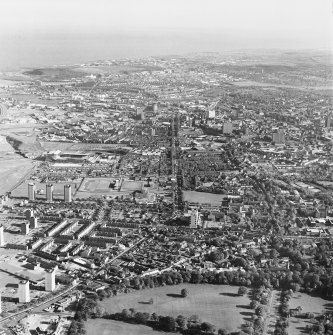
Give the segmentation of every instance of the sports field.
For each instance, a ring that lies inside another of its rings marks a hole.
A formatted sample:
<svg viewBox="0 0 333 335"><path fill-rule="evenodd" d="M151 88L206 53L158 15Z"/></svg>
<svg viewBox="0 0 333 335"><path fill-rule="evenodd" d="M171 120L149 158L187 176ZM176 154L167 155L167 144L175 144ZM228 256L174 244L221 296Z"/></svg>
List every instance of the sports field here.
<svg viewBox="0 0 333 335"><path fill-rule="evenodd" d="M226 195L220 194L214 194L205 192L189 191L183 191L183 200L185 201L192 202L205 203L209 203L213 205L221 205L221 201L225 198L226 198Z"/></svg>
<svg viewBox="0 0 333 335"><path fill-rule="evenodd" d="M140 191L142 190L142 182L138 181L123 181L121 188L121 191L129 192Z"/></svg>
<svg viewBox="0 0 333 335"><path fill-rule="evenodd" d="M137 311L152 313L156 313L160 315L171 315L175 317L181 314L187 317L194 315L198 315L202 321L206 321L214 324L217 328L223 328L230 332L239 330L241 325L246 322L244 318L252 317L253 311L248 308L250 301L247 296L241 297L237 295L238 287L232 286L221 286L205 284L203 285L182 284L175 286L168 286L146 290L136 291L129 294L124 294L104 300L101 304L107 312L113 313L117 312L121 312L124 308L128 309L133 308ZM187 288L189 292L189 296L185 298L180 297L180 292L182 288ZM111 333L104 333L104 329L100 328L98 333L103 334L113 334ZM154 300L154 304L148 304L150 297ZM87 335L93 335L93 332L88 332ZM140 332L132 334L142 334Z"/></svg>
<svg viewBox="0 0 333 335"><path fill-rule="evenodd" d="M85 178L79 190L80 192L105 193L109 193L112 189L108 187L113 180L110 178Z"/></svg>

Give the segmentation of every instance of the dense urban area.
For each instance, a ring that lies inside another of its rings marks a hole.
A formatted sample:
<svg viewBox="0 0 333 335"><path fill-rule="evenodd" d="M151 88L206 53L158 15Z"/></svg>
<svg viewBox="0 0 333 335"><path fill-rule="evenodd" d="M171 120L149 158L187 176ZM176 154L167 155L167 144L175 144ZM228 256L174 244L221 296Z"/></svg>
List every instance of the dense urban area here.
<svg viewBox="0 0 333 335"><path fill-rule="evenodd" d="M245 52L114 60L1 73L0 102L0 302L0 334L70 334L147 334L156 335L167 332L186 334L237 335L333 334L333 120L332 99L333 73L329 54L317 51L293 52Z"/></svg>

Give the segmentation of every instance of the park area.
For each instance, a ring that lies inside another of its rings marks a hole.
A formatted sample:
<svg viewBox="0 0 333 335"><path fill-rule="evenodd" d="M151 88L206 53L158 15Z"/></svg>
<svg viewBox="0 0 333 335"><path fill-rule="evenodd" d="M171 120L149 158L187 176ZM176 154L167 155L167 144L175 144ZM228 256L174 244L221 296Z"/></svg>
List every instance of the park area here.
<svg viewBox="0 0 333 335"><path fill-rule="evenodd" d="M148 326L142 325L138 325L130 324L118 321L101 319L90 319L86 322L86 326L87 335L96 335L94 334L103 335L115 335L113 334L122 335L158 335L167 334L167 333L155 330L154 330Z"/></svg>
<svg viewBox="0 0 333 335"><path fill-rule="evenodd" d="M329 301L322 298L308 295L308 294L297 292L293 294L293 295L289 302L289 308L296 308L299 306L303 307L300 313L312 313L316 316L319 314L326 312L331 311L333 304ZM311 320L302 318L291 317L289 320L288 334L299 335L306 333L306 326L312 324Z"/></svg>
<svg viewBox="0 0 333 335"><path fill-rule="evenodd" d="M249 308L250 299L246 296L238 296L238 287L234 286L202 284L183 284L174 286L166 286L147 290L135 291L129 294L123 294L104 300L100 303L107 313L115 313L120 312L124 309L128 309L133 308L139 312L157 313L159 315L176 317L181 314L186 317L190 317L196 315L203 321L209 322L219 328L225 329L229 332L240 330L241 325L245 323L246 319L250 318L253 313ZM96 333L100 334L109 335L117 333L118 335L133 334L156 334L158 333L145 326L138 326L121 322L101 319L97 319L88 321L87 328L87 334L92 335ZM180 293L183 288L187 289L189 293L188 297L183 298ZM148 303L152 297L153 303Z"/></svg>

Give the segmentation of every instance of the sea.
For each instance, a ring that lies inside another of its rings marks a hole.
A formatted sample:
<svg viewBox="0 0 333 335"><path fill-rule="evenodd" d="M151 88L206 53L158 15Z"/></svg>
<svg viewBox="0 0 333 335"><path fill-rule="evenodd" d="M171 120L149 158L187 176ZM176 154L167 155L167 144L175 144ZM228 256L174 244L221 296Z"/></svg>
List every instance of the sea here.
<svg viewBox="0 0 333 335"><path fill-rule="evenodd" d="M157 33L153 32L142 34L131 34L107 32L103 34L88 33L84 34L60 34L36 32L36 34L16 35L3 37L0 33L0 72L43 67L55 65L68 65L79 64L91 61L130 58L130 59L154 56L185 55L189 53L204 52L223 52L227 50L277 47L282 48L303 48L301 41L295 41L291 43L278 45L266 39L251 40L245 37L232 38L228 33L208 34L192 33Z"/></svg>

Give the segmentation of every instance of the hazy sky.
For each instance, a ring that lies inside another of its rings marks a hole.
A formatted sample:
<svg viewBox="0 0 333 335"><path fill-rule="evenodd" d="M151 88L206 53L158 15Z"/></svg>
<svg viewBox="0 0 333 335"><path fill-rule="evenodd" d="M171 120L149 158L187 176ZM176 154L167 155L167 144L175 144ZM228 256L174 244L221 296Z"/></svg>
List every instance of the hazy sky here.
<svg viewBox="0 0 333 335"><path fill-rule="evenodd" d="M276 33L283 37L287 37L286 34L309 34L324 38L328 38L332 27L332 0L326 0L1 0L0 7L0 22L1 32L5 34L12 32L24 34L42 30L78 32L98 32L114 29L118 30L175 29L218 31L229 29L249 34L253 33L262 34Z"/></svg>
<svg viewBox="0 0 333 335"><path fill-rule="evenodd" d="M98 46L97 40L102 36L111 38L118 35L118 42L113 42L117 50L127 44L129 49L134 37L141 38L140 43L143 51L146 45L156 43L157 49L161 47L161 52L173 51L201 51L221 51L223 44L232 48L275 48L333 48L333 9L332 0L0 0L0 62L6 51L12 55L20 52L24 45L29 44L31 52L41 51L47 55L49 45L56 51L59 35L62 40L61 47L78 44L78 40L95 42L94 48L102 51L102 45ZM87 46L84 50L90 50ZM62 41L67 40L67 44Z"/></svg>

